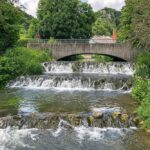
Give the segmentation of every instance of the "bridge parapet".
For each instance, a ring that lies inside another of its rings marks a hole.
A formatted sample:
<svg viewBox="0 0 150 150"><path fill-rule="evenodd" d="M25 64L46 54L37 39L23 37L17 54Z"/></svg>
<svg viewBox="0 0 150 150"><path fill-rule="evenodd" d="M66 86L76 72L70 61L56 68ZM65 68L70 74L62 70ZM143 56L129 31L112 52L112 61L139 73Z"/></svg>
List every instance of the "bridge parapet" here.
<svg viewBox="0 0 150 150"><path fill-rule="evenodd" d="M84 54L97 54L106 55L119 58L126 61L134 61L135 56L136 54L136 50L132 48L132 46L128 43L119 44L117 43L98 43L80 42L64 42L60 41L62 42L55 42L50 44L45 42L41 43L41 42L36 43L34 41L33 43L31 42L28 43L27 47L36 49L47 50L51 51L52 55L53 55L54 59L58 60L65 57L73 55Z"/></svg>

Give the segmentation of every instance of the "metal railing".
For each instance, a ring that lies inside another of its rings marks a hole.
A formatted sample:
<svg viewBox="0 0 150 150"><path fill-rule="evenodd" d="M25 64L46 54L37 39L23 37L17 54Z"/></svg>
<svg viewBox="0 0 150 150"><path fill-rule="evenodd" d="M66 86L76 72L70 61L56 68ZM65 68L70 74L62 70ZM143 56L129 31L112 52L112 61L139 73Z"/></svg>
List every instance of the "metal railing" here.
<svg viewBox="0 0 150 150"><path fill-rule="evenodd" d="M92 44L99 43L107 43L105 44L110 43L116 43L116 40L110 39L29 39L29 41L27 42L32 43L42 43L55 44L68 43L72 44L71 43L75 44L76 43L88 43Z"/></svg>

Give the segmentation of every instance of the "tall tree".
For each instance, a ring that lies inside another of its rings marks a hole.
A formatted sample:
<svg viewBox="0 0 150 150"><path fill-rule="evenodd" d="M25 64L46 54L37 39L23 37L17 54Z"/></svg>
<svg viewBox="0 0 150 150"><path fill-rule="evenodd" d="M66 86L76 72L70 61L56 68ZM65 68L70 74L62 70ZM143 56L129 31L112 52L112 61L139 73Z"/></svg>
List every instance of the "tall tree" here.
<svg viewBox="0 0 150 150"><path fill-rule="evenodd" d="M140 48L144 48L146 50L150 51L150 8L149 3L150 5L150 0L134 0L133 14L132 19L131 25L132 29L131 39L132 43Z"/></svg>
<svg viewBox="0 0 150 150"><path fill-rule="evenodd" d="M130 39L131 37L131 35L133 31L131 26L133 14L133 6L134 8L133 1L135 0L126 0L125 2L126 4L123 8L121 12L121 16L120 21L121 21L120 28L118 35L119 35L119 40L121 41L125 41Z"/></svg>
<svg viewBox="0 0 150 150"><path fill-rule="evenodd" d="M38 18L40 22L40 33L43 39L44 38L48 38L52 37L60 39L75 38L88 38L92 36L92 24L94 21L94 13L91 7L91 6L86 3L84 3L79 0L40 0L38 10Z"/></svg>
<svg viewBox="0 0 150 150"><path fill-rule="evenodd" d="M13 46L17 41L19 37L19 27L18 25L20 16L18 8L14 7L15 6L11 3L7 1L1 0L0 3L0 53L4 52L6 48Z"/></svg>
<svg viewBox="0 0 150 150"><path fill-rule="evenodd" d="M96 21L93 25L93 26L92 30L94 35L105 35L109 36L112 35L113 27L113 25L109 22L108 22L104 19L100 17L99 18L98 17Z"/></svg>
<svg viewBox="0 0 150 150"><path fill-rule="evenodd" d="M105 8L101 10L100 10L95 13L96 19L95 23L93 25L93 34L96 35L108 35L108 36L112 35L112 33L113 29L117 30L119 27L120 22L119 20L121 13L121 12L111 8Z"/></svg>
<svg viewBox="0 0 150 150"><path fill-rule="evenodd" d="M34 18L33 18L31 22L29 27L28 32L29 37L34 38L37 33L38 35L39 29L38 20Z"/></svg>

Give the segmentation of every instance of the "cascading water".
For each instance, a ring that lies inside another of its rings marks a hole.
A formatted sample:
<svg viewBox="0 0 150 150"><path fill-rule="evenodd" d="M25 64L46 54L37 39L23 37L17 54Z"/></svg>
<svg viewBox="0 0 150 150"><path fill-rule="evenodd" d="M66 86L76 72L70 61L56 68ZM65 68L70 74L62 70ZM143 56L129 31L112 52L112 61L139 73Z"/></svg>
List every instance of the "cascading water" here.
<svg viewBox="0 0 150 150"><path fill-rule="evenodd" d="M87 62L81 62L83 63L77 62L58 62L48 63L46 62L42 64L45 69L45 73L72 73L76 72L80 73L84 73L105 74L118 74L133 75L134 73L134 65L130 63L125 63L121 62L119 63L115 62L105 63Z"/></svg>
<svg viewBox="0 0 150 150"><path fill-rule="evenodd" d="M0 149L13 150L32 150L30 149L43 150L49 149L54 150L88 150L86 149L95 150L124 150L143 149L148 150L149 144L146 143L147 139L143 140L144 133L139 133L137 128L139 123L138 119L133 111L135 106L131 98L129 93L132 89L134 69L134 64L117 62L107 63L85 62L52 62L50 63L46 62L42 64L45 70L43 75L33 76L25 76L19 77L8 84L6 90L0 93L1 98L0 103L0 136L2 137L0 140ZM142 145L138 144L142 141Z"/></svg>

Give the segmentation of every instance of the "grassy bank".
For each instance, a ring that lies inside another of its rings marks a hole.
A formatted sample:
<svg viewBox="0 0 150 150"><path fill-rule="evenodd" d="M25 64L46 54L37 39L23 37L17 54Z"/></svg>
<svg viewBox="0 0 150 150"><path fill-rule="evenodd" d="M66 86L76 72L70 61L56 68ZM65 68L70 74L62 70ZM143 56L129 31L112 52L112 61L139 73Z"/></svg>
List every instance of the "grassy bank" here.
<svg viewBox="0 0 150 150"><path fill-rule="evenodd" d="M41 64L41 62L50 60L51 59L48 53L44 52L40 50L36 50L30 49L23 47L16 47L18 48L8 49L4 55L0 56L0 88L1 88L5 87L8 82L13 79L17 77L17 76L24 75L33 75L42 74L43 70L43 68Z"/></svg>
<svg viewBox="0 0 150 150"><path fill-rule="evenodd" d="M148 52L144 52L140 54L139 53L136 64L136 69L135 80L134 87L132 93L133 98L139 103L138 113L142 121L141 124L142 127L146 129L150 129L150 53Z"/></svg>

